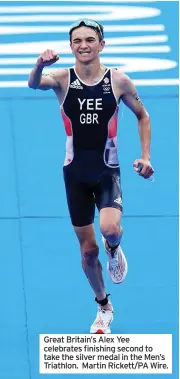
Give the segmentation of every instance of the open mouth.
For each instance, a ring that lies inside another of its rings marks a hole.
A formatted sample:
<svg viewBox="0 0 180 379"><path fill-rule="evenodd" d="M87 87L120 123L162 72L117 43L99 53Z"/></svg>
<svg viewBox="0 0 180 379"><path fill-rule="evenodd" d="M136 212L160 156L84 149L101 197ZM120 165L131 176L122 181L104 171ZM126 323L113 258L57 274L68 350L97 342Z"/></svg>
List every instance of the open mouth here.
<svg viewBox="0 0 180 379"><path fill-rule="evenodd" d="M80 54L86 56L90 54L90 52L85 52L79 51Z"/></svg>

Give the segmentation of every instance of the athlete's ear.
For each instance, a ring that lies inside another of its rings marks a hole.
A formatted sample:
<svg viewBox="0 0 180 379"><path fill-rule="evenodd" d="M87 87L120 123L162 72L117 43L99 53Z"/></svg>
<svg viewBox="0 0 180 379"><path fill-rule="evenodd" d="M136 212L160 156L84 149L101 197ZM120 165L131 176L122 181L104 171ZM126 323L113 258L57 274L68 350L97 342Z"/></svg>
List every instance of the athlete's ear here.
<svg viewBox="0 0 180 379"><path fill-rule="evenodd" d="M103 49L105 45L105 40L103 40L100 42L99 51L100 53Z"/></svg>

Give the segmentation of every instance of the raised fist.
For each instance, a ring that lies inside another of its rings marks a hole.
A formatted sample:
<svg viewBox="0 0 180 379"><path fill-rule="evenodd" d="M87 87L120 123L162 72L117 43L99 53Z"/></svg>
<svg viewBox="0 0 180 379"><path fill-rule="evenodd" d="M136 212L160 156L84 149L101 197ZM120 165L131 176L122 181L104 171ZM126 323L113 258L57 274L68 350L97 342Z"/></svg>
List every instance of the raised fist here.
<svg viewBox="0 0 180 379"><path fill-rule="evenodd" d="M51 50L47 49L49 50L47 50L42 53L41 54L37 60L37 64L43 66L43 67L51 65L57 61L59 60L59 56L58 55L55 51Z"/></svg>

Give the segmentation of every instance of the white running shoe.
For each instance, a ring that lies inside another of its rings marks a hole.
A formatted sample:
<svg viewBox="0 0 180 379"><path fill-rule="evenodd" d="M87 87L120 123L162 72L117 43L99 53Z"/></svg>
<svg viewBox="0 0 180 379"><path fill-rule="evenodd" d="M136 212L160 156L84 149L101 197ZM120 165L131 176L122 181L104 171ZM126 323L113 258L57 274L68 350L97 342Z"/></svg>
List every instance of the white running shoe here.
<svg viewBox="0 0 180 379"><path fill-rule="evenodd" d="M105 310L100 307L102 306L98 306L98 310L96 318L92 325L90 329L90 333L93 334L111 334L110 325L113 320L113 309L111 310Z"/></svg>
<svg viewBox="0 0 180 379"><path fill-rule="evenodd" d="M128 268L128 266L127 261L123 252L120 246L120 244L117 248L113 253L112 255L111 250L112 249L108 249L107 246L105 238L102 235L102 239L108 259L107 266L107 270L110 277L112 281L116 284L120 284L125 278L127 274Z"/></svg>

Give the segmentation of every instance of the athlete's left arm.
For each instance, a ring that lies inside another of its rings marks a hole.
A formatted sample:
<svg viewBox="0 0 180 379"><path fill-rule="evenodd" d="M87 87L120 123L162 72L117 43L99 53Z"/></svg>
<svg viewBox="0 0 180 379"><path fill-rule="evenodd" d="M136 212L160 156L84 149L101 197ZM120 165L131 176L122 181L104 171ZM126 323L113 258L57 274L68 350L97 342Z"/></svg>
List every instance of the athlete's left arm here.
<svg viewBox="0 0 180 379"><path fill-rule="evenodd" d="M121 98L128 108L132 110L132 111L136 116L138 120L138 126L140 138L141 142L142 152L141 158L136 160L133 165L136 170L139 163L143 163L143 168L139 174L145 178L149 178L153 173L154 171L150 162L150 151L151 133L150 118L148 113L139 97L135 86L131 79L125 74L121 78L120 84L122 92Z"/></svg>

